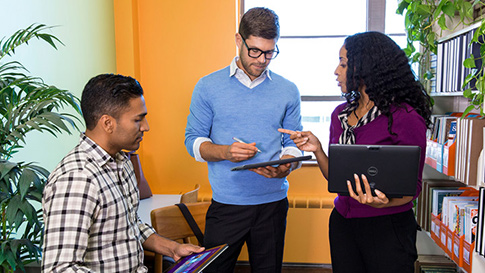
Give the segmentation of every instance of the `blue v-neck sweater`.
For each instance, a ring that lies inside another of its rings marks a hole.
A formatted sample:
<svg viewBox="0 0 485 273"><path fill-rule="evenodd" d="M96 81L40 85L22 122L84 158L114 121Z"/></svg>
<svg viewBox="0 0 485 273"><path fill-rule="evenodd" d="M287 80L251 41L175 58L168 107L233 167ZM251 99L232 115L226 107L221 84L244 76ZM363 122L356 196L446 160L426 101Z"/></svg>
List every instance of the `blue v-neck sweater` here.
<svg viewBox="0 0 485 273"><path fill-rule="evenodd" d="M236 137L248 143L255 142L257 147L263 152L246 161L235 163L226 160L214 162L208 162L209 179L215 201L226 204L245 205L251 205L267 203L280 200L286 197L289 185L286 179L266 178L251 171L230 171L231 168L239 165L279 159L281 148L295 145L288 135L280 133L276 129L283 128L294 130L301 130L300 101L300 95L296 86L291 82L276 74L271 72L271 79L267 78L260 84L253 89L249 89L237 80L234 76L230 77L230 68L226 67L200 79L194 89L185 134L185 145L190 155L194 157L193 148L194 141L199 137L206 137L211 139L214 144L229 145L235 141L231 138Z"/></svg>

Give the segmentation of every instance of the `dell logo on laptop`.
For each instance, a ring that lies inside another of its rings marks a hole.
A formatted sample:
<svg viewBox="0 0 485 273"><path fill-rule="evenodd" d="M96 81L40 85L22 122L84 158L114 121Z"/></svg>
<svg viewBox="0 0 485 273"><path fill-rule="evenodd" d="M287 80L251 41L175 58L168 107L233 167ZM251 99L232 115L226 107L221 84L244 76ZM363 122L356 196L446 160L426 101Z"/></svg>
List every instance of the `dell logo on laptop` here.
<svg viewBox="0 0 485 273"><path fill-rule="evenodd" d="M378 171L377 167L372 166L370 167L369 167L367 171L368 175L372 176L376 176L378 172Z"/></svg>

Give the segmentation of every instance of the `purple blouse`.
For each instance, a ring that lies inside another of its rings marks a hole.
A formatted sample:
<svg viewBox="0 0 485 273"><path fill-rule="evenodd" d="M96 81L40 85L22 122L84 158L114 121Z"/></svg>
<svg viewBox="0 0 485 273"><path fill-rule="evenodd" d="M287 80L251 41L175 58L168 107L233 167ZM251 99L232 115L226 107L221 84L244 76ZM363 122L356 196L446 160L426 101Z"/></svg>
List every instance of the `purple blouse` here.
<svg viewBox="0 0 485 273"><path fill-rule="evenodd" d="M404 103L404 107L391 107L391 111L393 118L392 131L396 135L391 135L388 130L388 118L383 115L378 116L371 122L363 126L355 128L354 132L356 139L356 144L369 145L412 145L421 147L421 158L417 186L417 190L414 199L418 197L421 191L422 185L421 181L425 158L426 144L426 125L424 119L410 106ZM400 213L411 209L413 206L412 202L400 206L384 208L374 208L370 206L362 204L350 197L338 195L334 201L335 207L340 214L346 218L351 218L370 217ZM338 115L347 106L347 102L336 107L332 114L330 128L330 144L334 144L338 143L339 137L343 131Z"/></svg>

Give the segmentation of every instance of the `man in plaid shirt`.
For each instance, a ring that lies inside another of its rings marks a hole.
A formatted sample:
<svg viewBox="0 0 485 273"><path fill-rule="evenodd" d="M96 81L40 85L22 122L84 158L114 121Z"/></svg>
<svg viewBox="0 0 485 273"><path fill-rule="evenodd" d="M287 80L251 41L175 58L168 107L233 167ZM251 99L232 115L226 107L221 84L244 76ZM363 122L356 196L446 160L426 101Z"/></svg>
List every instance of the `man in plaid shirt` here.
<svg viewBox="0 0 485 273"><path fill-rule="evenodd" d="M45 226L42 267L42 272L147 272L147 268L143 265L143 248L178 259L183 256L202 251L204 249L194 245L177 243L156 234L152 227L142 222L138 216L139 193L133 167L127 155L120 150L137 150L144 134L149 128L146 118L147 112L141 86L133 78L120 75L102 74L91 79L84 88L81 100L81 106L86 126L86 132L81 135L80 143L64 158L50 175L43 194L43 211Z"/></svg>

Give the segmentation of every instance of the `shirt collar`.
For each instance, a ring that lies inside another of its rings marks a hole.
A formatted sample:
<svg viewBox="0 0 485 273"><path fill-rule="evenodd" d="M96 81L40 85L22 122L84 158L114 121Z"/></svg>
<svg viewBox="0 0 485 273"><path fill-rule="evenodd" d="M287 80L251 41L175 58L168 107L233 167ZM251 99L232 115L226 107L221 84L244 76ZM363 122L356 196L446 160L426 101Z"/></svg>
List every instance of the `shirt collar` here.
<svg viewBox="0 0 485 273"><path fill-rule="evenodd" d="M237 62L239 59L239 57L237 55L232 61L230 65L230 72L229 76L231 77L236 75L236 73L240 73L242 72L245 76L249 78L244 71L237 66ZM270 71L269 69L265 69L261 75L256 79L258 79L262 77L267 77L271 80L272 80L271 76Z"/></svg>
<svg viewBox="0 0 485 273"><path fill-rule="evenodd" d="M124 161L128 159L128 158L125 152L121 151L116 154L114 159L109 153L107 153L104 149L91 139L84 134L86 133L81 133L80 140L80 145L84 148L82 149L89 152L95 162L100 166L107 164L113 163L117 161Z"/></svg>

